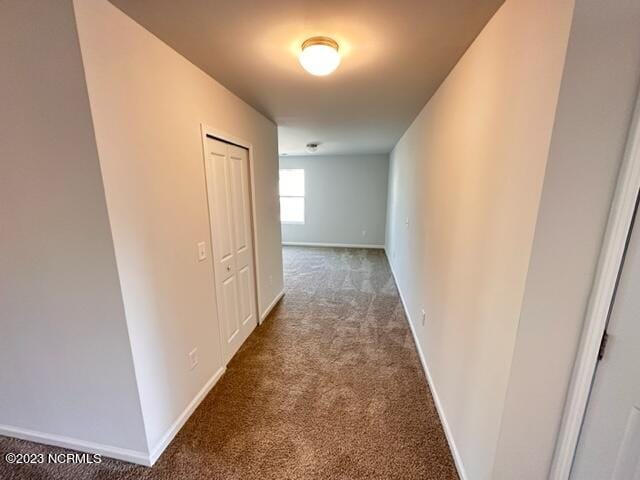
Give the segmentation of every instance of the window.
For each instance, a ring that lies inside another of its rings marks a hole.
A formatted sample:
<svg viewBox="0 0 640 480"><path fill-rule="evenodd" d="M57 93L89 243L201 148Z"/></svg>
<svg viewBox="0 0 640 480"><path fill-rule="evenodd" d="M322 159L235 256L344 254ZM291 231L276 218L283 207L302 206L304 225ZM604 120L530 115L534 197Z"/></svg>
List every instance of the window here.
<svg viewBox="0 0 640 480"><path fill-rule="evenodd" d="M305 188L304 169L281 169L279 175L280 207L281 223L304 224L305 218L305 206L304 202Z"/></svg>

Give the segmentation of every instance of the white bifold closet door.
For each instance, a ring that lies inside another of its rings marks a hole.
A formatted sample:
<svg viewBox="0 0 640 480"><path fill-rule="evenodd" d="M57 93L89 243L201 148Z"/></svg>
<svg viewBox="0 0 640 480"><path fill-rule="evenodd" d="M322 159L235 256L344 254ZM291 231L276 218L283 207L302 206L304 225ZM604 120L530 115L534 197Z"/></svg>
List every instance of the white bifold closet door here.
<svg viewBox="0 0 640 480"><path fill-rule="evenodd" d="M226 364L257 325L256 306L254 287L255 271L252 241L249 166L247 149L206 137L205 144L205 162L211 233L217 307L221 329L222 346Z"/></svg>

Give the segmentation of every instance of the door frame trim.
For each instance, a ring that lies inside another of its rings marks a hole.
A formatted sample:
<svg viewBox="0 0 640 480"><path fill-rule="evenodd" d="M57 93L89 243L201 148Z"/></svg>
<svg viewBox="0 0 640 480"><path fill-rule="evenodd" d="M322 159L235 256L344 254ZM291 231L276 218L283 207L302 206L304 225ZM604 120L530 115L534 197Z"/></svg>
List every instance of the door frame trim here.
<svg viewBox="0 0 640 480"><path fill-rule="evenodd" d="M585 321L570 382L562 420L549 475L549 480L568 480L570 475L578 445L579 437L586 411L597 364L597 358L602 336L605 330L625 250L627 239L632 223L637 197L640 190L640 94L636 103L633 117L610 211L587 310Z"/></svg>
<svg viewBox="0 0 640 480"><path fill-rule="evenodd" d="M256 324L259 325L262 323L260 312L260 287L258 279L260 275L259 266L257 229L257 220L255 196L255 175L253 147L252 143L216 128L201 123L201 131L204 167L206 170L206 142L209 135L224 142L233 144L239 147L247 149L248 153L248 160L250 183L249 187L250 191L252 238L252 254L254 262L254 297L256 316ZM211 221L209 221L210 232L211 230ZM213 250L213 239L211 239L212 244L211 247Z"/></svg>

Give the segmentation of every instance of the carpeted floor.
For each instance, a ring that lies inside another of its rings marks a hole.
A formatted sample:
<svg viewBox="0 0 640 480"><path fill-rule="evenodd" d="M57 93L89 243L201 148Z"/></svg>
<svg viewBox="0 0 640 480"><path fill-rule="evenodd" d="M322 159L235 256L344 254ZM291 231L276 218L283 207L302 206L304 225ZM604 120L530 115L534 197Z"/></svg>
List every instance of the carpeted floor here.
<svg viewBox="0 0 640 480"><path fill-rule="evenodd" d="M178 480L205 479L457 479L453 461L427 385L384 253L379 250L284 247L285 297L262 326L257 328L230 363L229 368L152 469L106 459L99 465L54 465L10 466L3 461L4 452L57 452L61 449L0 437L0 479L155 479Z"/></svg>

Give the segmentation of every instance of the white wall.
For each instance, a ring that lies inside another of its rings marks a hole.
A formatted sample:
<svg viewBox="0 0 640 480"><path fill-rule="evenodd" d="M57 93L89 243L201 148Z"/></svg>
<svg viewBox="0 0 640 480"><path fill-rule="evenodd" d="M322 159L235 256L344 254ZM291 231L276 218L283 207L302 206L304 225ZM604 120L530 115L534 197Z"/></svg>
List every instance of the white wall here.
<svg viewBox="0 0 640 480"><path fill-rule="evenodd" d="M283 289L277 184L277 127L105 0L80 0L74 2L100 161L139 389L147 437L152 451L175 420L222 366L214 293L212 261L198 263L196 244L203 240L210 246L204 169L200 126L201 122L252 143L255 160L258 266L260 291L259 308L262 312ZM188 354L195 346L199 349L199 366L189 371Z"/></svg>
<svg viewBox="0 0 640 480"><path fill-rule="evenodd" d="M320 243L380 246L384 245L385 233L389 156L377 155L316 156L280 157L280 168L301 168L305 170L305 225L282 224L282 242Z"/></svg>
<svg viewBox="0 0 640 480"><path fill-rule="evenodd" d="M573 0L506 0L395 147L391 155L387 231L387 251L430 373L434 394L438 399L461 469L468 479L491 479L534 232L568 38ZM426 325L422 327L419 312L426 309Z"/></svg>
<svg viewBox="0 0 640 480"><path fill-rule="evenodd" d="M0 100L0 433L50 442L82 441L86 445L117 447L125 454L143 455L147 448L113 248L72 5L70 1L12 0L0 2Z"/></svg>
<svg viewBox="0 0 640 480"><path fill-rule="evenodd" d="M633 0L606 2L598 0L580 0L576 5L542 195L505 407L494 473L494 479L536 480L547 477L560 422L570 376L585 315L610 205L623 153L640 80L640 2Z"/></svg>

